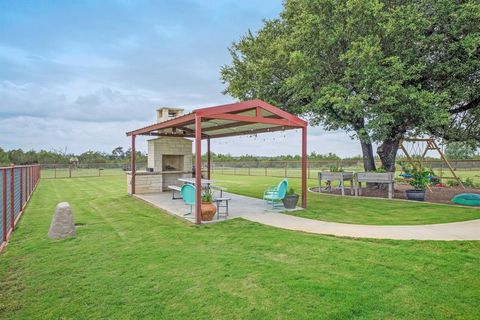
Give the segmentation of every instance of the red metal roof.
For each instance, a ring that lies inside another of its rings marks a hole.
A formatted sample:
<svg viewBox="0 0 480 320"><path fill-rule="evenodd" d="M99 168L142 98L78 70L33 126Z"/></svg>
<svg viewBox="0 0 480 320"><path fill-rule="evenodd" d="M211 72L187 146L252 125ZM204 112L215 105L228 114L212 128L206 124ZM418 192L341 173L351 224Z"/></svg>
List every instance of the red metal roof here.
<svg viewBox="0 0 480 320"><path fill-rule="evenodd" d="M202 118L202 138L218 138L232 136L245 135L294 129L307 127L308 123L304 120L269 104L261 100L257 99L229 104L197 109L192 112L164 122L157 123L128 132L127 136L138 135L195 137L195 118Z"/></svg>

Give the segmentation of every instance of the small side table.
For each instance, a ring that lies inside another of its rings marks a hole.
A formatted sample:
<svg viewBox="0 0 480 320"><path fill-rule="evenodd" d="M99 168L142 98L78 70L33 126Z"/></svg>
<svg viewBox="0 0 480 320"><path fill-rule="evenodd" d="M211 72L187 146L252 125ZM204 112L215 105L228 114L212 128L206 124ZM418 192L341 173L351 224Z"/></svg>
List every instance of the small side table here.
<svg viewBox="0 0 480 320"><path fill-rule="evenodd" d="M220 198L215 198L214 200L216 204L217 210L217 219L221 218L220 217L220 215L224 215L225 218L229 217L228 216L229 200L230 202L231 198L223 197L218 197ZM224 212L221 212L221 208L225 208Z"/></svg>

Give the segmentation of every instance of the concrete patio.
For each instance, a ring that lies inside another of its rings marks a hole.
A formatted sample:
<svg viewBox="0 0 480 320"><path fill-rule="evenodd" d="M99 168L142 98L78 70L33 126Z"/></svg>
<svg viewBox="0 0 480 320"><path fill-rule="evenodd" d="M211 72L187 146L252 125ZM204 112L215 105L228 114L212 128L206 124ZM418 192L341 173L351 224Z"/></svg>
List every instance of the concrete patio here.
<svg viewBox="0 0 480 320"><path fill-rule="evenodd" d="M229 213L227 218L222 214L218 219L217 213L211 222L204 221L203 223L209 223L222 221L239 217L245 217L249 215L261 214L266 212L263 200L231 193L223 192L223 197L230 198L229 205ZM185 216L190 210L189 206L185 205L182 199L177 199L173 200L171 192L160 192L154 193L135 194L134 196L171 214L187 220L195 224L195 213ZM222 207L222 213L226 210Z"/></svg>
<svg viewBox="0 0 480 320"><path fill-rule="evenodd" d="M228 218L222 217L218 220L216 215L212 221L202 223L214 223L240 217L247 220L279 228L310 233L331 235L345 237L406 240L480 240L480 219L461 222L423 225L364 225L330 222L299 217L281 213L281 210L275 211L265 211L263 200L225 192L222 196L230 198ZM189 207L185 205L182 199L172 200L172 195L168 192L157 193L135 194L134 196L171 214L195 223L195 215L183 216L189 212ZM298 206L296 210L303 210Z"/></svg>

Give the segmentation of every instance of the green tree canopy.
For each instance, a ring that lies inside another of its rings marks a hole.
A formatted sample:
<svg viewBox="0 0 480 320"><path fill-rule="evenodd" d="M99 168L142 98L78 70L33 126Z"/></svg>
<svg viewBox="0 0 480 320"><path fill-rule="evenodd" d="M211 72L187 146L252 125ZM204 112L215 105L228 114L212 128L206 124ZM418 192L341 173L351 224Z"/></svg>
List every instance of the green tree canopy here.
<svg viewBox="0 0 480 320"><path fill-rule="evenodd" d="M446 145L445 153L448 159L471 159L475 158L476 154L476 149L465 143L457 142L453 142Z"/></svg>
<svg viewBox="0 0 480 320"><path fill-rule="evenodd" d="M307 116L313 125L319 124L329 130L344 129L360 140L367 171L375 169L371 141L380 143L377 152L384 167L391 172L395 169L395 160L400 141L407 135L428 134L479 143L480 63L480 5L478 1L422 0L418 1L338 0L286 0L280 18L266 22L256 35L250 32L230 48L233 63L222 68L221 77L227 85L225 93L241 99L260 98L293 113Z"/></svg>

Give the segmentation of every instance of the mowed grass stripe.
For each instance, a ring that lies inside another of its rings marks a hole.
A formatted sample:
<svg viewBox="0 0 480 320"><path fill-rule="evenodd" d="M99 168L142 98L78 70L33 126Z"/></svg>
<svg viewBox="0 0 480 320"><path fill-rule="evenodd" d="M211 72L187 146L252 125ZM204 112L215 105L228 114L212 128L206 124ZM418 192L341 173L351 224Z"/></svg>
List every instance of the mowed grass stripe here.
<svg viewBox="0 0 480 320"><path fill-rule="evenodd" d="M398 200L375 199L356 197L346 197L309 193L307 210L289 212L288 214L319 220L345 223L383 225L409 225L443 223L480 219L480 210L473 208L415 202L410 202ZM226 188L231 192L253 197L261 198L265 189L269 186L277 185L283 178L219 175L213 175L215 183ZM290 185L299 193L301 189L299 179L288 179ZM315 182L308 180L309 186L315 186Z"/></svg>
<svg viewBox="0 0 480 320"><path fill-rule="evenodd" d="M212 225L192 226L126 195L124 177L42 180L6 252L0 258L0 317L7 319L43 319L47 318L88 319L112 318L117 319L142 318L185 319L340 319L350 318L369 319L387 318L410 319L427 318L446 319L455 318L474 319L480 312L478 302L480 283L480 245L476 242L383 241L339 238L307 234L277 229L239 219ZM62 241L51 241L46 236L54 207L58 201L68 201L73 206L76 222L83 223L76 238Z"/></svg>

